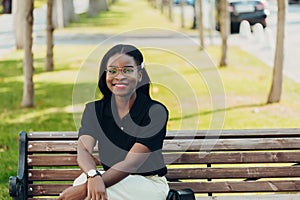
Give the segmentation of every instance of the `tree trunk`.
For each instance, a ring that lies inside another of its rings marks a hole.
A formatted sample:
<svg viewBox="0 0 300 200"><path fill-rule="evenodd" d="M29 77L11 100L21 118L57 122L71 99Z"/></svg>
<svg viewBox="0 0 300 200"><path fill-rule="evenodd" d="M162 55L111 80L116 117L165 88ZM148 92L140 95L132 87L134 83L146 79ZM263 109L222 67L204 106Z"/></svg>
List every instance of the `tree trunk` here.
<svg viewBox="0 0 300 200"><path fill-rule="evenodd" d="M169 2L168 5L168 13L169 19L172 23L173 21L173 1L171 0L167 1Z"/></svg>
<svg viewBox="0 0 300 200"><path fill-rule="evenodd" d="M46 61L45 70L48 71L53 71L54 66L53 61L53 34L54 28L52 23L53 1L54 0L47 0L47 52Z"/></svg>
<svg viewBox="0 0 300 200"><path fill-rule="evenodd" d="M200 50L203 50L205 48L204 39L204 35L203 18L203 7L202 0L198 0L194 3L196 3L194 6L198 5L198 17L197 24L199 32L199 38L200 46ZM197 14L196 15L197 17Z"/></svg>
<svg viewBox="0 0 300 200"><path fill-rule="evenodd" d="M185 0L180 0L180 4L181 16L181 27L184 28L185 26L185 17L184 10L185 4Z"/></svg>
<svg viewBox="0 0 300 200"><path fill-rule="evenodd" d="M89 0L89 3L88 16L92 16L91 17L98 15L100 11L106 11L108 10L108 6L106 0Z"/></svg>
<svg viewBox="0 0 300 200"><path fill-rule="evenodd" d="M109 9L108 5L106 0L100 0L100 11L108 11Z"/></svg>
<svg viewBox="0 0 300 200"><path fill-rule="evenodd" d="M13 12L14 31L15 39L16 50L17 49L23 49L24 43L23 45L24 35L24 27L25 9L26 1L24 0L13 0L13 8L12 6Z"/></svg>
<svg viewBox="0 0 300 200"><path fill-rule="evenodd" d="M32 35L33 31L33 1L35 0L27 0L25 6L25 17L23 21L25 20L24 27L24 58L23 65L24 81L23 96L21 106L24 107L33 107L34 105L34 91L33 74L34 70L33 65L32 40L33 41Z"/></svg>
<svg viewBox="0 0 300 200"><path fill-rule="evenodd" d="M285 31L286 15L287 1L285 0L277 0L278 7L277 26L277 31L276 46L274 63L272 84L267 103L272 103L279 102L281 97L283 80L283 72L284 56L284 52L285 48L284 47Z"/></svg>
<svg viewBox="0 0 300 200"><path fill-rule="evenodd" d="M73 0L53 0L53 11L52 16L53 24L54 28L62 28L68 25L69 23L70 22L78 20L74 10L74 5Z"/></svg>
<svg viewBox="0 0 300 200"><path fill-rule="evenodd" d="M227 55L228 47L227 40L229 32L229 15L227 9L227 0L221 0L220 3L220 20L219 18L220 23L220 27L222 42L222 47L221 58L219 66L223 67L227 66Z"/></svg>

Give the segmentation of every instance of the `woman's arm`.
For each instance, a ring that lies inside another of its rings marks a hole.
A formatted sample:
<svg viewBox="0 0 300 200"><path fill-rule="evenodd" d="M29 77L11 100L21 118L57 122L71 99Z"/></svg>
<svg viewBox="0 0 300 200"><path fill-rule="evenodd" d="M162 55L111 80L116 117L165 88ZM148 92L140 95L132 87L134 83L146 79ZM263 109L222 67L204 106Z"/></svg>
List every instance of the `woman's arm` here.
<svg viewBox="0 0 300 200"><path fill-rule="evenodd" d="M136 171L144 162L147 158L150 155L151 151L149 148L144 145L140 143L135 143L130 150L124 160L114 165L102 175L102 178L104 182L106 187L109 187L120 181L126 177L131 173Z"/></svg>
<svg viewBox="0 0 300 200"><path fill-rule="evenodd" d="M92 155L94 147L96 143L95 139L91 136L87 135L81 135L78 140L77 153L77 161L82 170L87 173L90 169L96 169L96 163Z"/></svg>
<svg viewBox="0 0 300 200"><path fill-rule="evenodd" d="M92 169L96 169L96 163L92 155L94 147L96 143L95 139L92 137L88 135L83 135L78 138L77 156L77 161L82 170L86 173L90 170ZM88 200L89 199L101 199L105 200L107 199L106 194L106 188L101 176L96 176L94 177L88 178L87 187Z"/></svg>

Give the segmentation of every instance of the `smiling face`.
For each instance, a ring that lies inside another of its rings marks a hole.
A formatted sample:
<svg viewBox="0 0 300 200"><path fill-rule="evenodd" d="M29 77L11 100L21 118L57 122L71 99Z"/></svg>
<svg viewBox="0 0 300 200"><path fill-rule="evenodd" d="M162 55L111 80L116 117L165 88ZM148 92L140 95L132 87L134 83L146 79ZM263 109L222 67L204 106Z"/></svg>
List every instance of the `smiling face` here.
<svg viewBox="0 0 300 200"><path fill-rule="evenodd" d="M141 71L139 71L138 67L133 57L129 56L125 54L115 54L108 59L106 71L107 71L106 76L106 82L107 86L112 93L116 96L121 97L125 97L130 98L134 93L135 95L136 87L139 81L140 81L142 77Z"/></svg>

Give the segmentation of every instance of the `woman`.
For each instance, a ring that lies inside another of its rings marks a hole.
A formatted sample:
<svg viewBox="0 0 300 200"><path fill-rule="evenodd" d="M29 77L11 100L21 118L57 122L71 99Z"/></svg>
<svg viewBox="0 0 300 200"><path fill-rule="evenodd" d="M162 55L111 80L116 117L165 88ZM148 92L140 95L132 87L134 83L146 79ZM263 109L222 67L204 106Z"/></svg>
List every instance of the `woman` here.
<svg viewBox="0 0 300 200"><path fill-rule="evenodd" d="M113 47L105 54L101 62L99 77L98 86L104 97L100 100L93 102L87 104L83 113L81 124L79 131L78 148L78 155L77 160L79 165L84 172L75 182L75 186L66 189L61 195L59 199L70 199L115 200L162 200L166 198L169 189L165 176L167 170L163 160L161 149L166 132L166 126L168 118L168 112L164 105L151 99L149 94L150 82L149 76L144 68L142 53L135 47L131 45L124 45L120 44ZM96 144L98 144L99 154L100 160L105 172L101 175L97 170L95 161L91 155Z"/></svg>

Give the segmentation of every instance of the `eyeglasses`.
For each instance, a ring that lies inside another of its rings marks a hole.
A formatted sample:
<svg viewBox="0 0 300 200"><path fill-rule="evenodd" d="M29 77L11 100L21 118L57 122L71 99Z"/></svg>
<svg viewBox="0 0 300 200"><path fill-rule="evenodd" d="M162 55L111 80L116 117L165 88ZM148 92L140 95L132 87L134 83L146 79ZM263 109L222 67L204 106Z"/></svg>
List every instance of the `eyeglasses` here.
<svg viewBox="0 0 300 200"><path fill-rule="evenodd" d="M135 70L136 70L138 69L131 67L133 66L125 66L123 67L109 67L109 69L105 70L107 72L107 76L113 77L118 75L119 73L117 72L121 71L121 73L125 76L132 76Z"/></svg>

